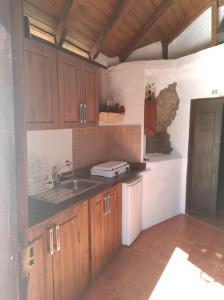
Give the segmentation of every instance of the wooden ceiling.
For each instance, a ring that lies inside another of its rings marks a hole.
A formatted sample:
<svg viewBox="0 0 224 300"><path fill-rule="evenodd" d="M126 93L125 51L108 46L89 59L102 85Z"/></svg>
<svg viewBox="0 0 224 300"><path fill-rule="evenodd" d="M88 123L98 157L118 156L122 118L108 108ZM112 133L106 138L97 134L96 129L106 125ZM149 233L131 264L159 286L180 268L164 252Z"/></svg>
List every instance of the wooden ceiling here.
<svg viewBox="0 0 224 300"><path fill-rule="evenodd" d="M124 61L130 54L134 50L160 40L165 47L173 40L203 12L210 6L219 1L209 0L24 0L24 14L28 16L31 25L48 33L55 37L55 42L60 46L66 41L90 54L90 58L95 58L100 52L110 57L119 56L121 61ZM219 4L224 4L221 0Z"/></svg>

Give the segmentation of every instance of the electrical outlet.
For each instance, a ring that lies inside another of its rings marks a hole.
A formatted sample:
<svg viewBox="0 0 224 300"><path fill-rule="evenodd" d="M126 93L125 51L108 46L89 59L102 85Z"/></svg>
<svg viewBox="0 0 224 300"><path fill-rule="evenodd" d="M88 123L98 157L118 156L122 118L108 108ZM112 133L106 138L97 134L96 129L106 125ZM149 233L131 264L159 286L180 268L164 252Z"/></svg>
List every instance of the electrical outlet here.
<svg viewBox="0 0 224 300"><path fill-rule="evenodd" d="M218 96L219 92L219 90L217 89L213 89L212 92L213 97L214 96Z"/></svg>

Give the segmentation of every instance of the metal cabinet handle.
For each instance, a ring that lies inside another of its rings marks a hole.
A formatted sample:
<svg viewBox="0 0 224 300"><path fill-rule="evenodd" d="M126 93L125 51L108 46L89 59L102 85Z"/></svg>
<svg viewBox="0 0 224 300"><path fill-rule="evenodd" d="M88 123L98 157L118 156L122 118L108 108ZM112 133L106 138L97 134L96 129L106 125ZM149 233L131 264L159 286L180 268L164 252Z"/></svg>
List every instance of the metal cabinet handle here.
<svg viewBox="0 0 224 300"><path fill-rule="evenodd" d="M104 196L103 200L104 198L104 205L103 210L104 208L104 214L107 215L108 211L108 203L107 199L108 201L108 196Z"/></svg>
<svg viewBox="0 0 224 300"><path fill-rule="evenodd" d="M83 104L80 104L80 123L83 124L84 120L83 121L84 116L83 111Z"/></svg>
<svg viewBox="0 0 224 300"><path fill-rule="evenodd" d="M83 116L84 120L82 121L85 123L87 123L86 114L87 105L85 104L83 104L84 109Z"/></svg>
<svg viewBox="0 0 224 300"><path fill-rule="evenodd" d="M53 228L50 228L49 232L50 244L50 255L53 255L54 253L54 235Z"/></svg>
<svg viewBox="0 0 224 300"><path fill-rule="evenodd" d="M56 227L56 250L59 251L60 251L60 227L58 224Z"/></svg>
<svg viewBox="0 0 224 300"><path fill-rule="evenodd" d="M109 195L107 196L108 200L108 213L112 212L111 211L111 195Z"/></svg>

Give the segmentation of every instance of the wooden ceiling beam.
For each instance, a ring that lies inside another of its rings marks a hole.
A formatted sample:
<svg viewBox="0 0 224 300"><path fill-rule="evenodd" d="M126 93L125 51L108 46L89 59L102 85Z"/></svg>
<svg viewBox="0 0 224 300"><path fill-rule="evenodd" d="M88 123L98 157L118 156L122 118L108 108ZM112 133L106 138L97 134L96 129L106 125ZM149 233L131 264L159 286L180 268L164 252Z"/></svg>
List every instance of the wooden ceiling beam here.
<svg viewBox="0 0 224 300"><path fill-rule="evenodd" d="M173 32L167 39L168 44L169 44L174 40L188 27L206 10L208 9L210 5L207 2L206 5L202 7L198 10L191 16L186 17L179 25L176 31Z"/></svg>
<svg viewBox="0 0 224 300"><path fill-rule="evenodd" d="M212 0L211 7L212 12L211 21L211 46L216 46L218 42L217 38L218 26L218 19L219 1L217 0Z"/></svg>
<svg viewBox="0 0 224 300"><path fill-rule="evenodd" d="M159 19L165 12L174 2L176 0L163 0L161 4L157 7L154 13L150 16L137 33L124 49L123 49L119 55L120 59L120 61L125 61L128 56L135 50L138 43L144 36L146 33L150 33L148 32L153 29L154 26Z"/></svg>
<svg viewBox="0 0 224 300"><path fill-rule="evenodd" d="M100 33L98 38L94 44L91 48L90 53L90 58L95 59L98 55L108 39L113 29L118 26L131 6L134 2L134 0L120 0L116 7L115 8L113 13L109 19L106 25L105 25Z"/></svg>
<svg viewBox="0 0 224 300"><path fill-rule="evenodd" d="M162 51L163 59L168 59L168 43L165 41L161 41L162 47Z"/></svg>
<svg viewBox="0 0 224 300"><path fill-rule="evenodd" d="M62 46L70 26L75 17L75 15L77 11L79 6L80 6L81 0L66 0L64 4L63 12L60 19L58 26L56 30L55 37L56 35L56 42L58 46Z"/></svg>

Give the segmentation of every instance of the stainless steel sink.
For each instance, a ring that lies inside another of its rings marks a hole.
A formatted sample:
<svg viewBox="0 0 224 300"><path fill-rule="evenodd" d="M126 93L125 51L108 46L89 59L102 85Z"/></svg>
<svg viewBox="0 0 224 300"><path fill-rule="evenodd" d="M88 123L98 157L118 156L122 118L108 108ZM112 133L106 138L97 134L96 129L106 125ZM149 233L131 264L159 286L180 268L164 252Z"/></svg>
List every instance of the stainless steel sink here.
<svg viewBox="0 0 224 300"><path fill-rule="evenodd" d="M72 180L69 180L61 182L61 183L52 189L34 196L35 199L50 203L57 204L74 197L101 184L102 184L102 182L84 179L76 179Z"/></svg>
<svg viewBox="0 0 224 300"><path fill-rule="evenodd" d="M60 183L59 186L60 187L76 190L74 191L81 191L90 189L100 184L101 184L101 182L95 181L84 179L75 179L73 180L65 181Z"/></svg>

